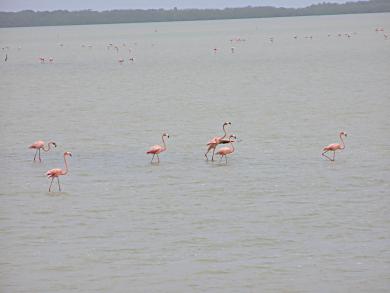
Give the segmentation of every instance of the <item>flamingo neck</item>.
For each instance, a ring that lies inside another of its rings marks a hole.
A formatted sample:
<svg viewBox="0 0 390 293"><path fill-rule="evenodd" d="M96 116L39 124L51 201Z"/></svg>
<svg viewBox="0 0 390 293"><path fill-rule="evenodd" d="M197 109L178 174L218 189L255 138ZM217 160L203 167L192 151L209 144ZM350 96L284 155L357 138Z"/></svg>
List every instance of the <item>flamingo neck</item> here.
<svg viewBox="0 0 390 293"><path fill-rule="evenodd" d="M162 139L163 143L164 147L163 146L164 150L168 149L166 147L165 139L164 141L164 136L163 134Z"/></svg>
<svg viewBox="0 0 390 293"><path fill-rule="evenodd" d="M224 134L221 139L225 138L227 135L225 128L226 126L224 123L223 128Z"/></svg>
<svg viewBox="0 0 390 293"><path fill-rule="evenodd" d="M63 175L66 175L68 172L68 167L66 159L66 155L64 155L65 168L65 172L63 172Z"/></svg>
<svg viewBox="0 0 390 293"><path fill-rule="evenodd" d="M48 143L48 147L46 150L44 145L43 147L43 149L46 153L47 152L50 150L50 145L53 143L51 142Z"/></svg>
<svg viewBox="0 0 390 293"><path fill-rule="evenodd" d="M235 150L233 143L232 138L229 139L231 145L231 149L233 153Z"/></svg>
<svg viewBox="0 0 390 293"><path fill-rule="evenodd" d="M345 149L345 144L342 137L342 134L340 134L340 139L342 143L341 149Z"/></svg>

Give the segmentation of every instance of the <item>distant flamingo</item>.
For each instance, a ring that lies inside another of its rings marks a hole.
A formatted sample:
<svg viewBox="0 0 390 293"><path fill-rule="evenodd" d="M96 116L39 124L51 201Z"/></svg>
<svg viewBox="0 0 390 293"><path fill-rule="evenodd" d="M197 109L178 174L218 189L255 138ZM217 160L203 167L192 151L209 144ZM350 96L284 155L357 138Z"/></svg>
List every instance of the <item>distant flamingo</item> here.
<svg viewBox="0 0 390 293"><path fill-rule="evenodd" d="M121 64L123 64L124 60L125 59L120 59L117 61Z"/></svg>
<svg viewBox="0 0 390 293"><path fill-rule="evenodd" d="M218 144L222 144L229 143L229 140L224 140L224 139L227 135L225 128L227 125L231 125L231 122L226 122L223 124L223 128L224 134L222 137L215 137L209 141L207 145L208 147L207 151L205 154L206 159L208 160L208 159L207 155L210 150L213 149L212 160L213 161L214 161L214 157L215 149L216 148Z"/></svg>
<svg viewBox="0 0 390 293"><path fill-rule="evenodd" d="M45 62L45 58L43 57L39 57L40 62L43 63Z"/></svg>
<svg viewBox="0 0 390 293"><path fill-rule="evenodd" d="M336 150L341 150L345 149L345 145L343 140L343 136L347 137L347 133L346 133L342 131L339 135L341 142L341 144L336 143L328 145L329 146L324 147L322 155L323 156L330 160L330 161L334 161L335 159L335 154ZM333 151L333 157L332 159L326 155L325 154L329 151Z"/></svg>
<svg viewBox="0 0 390 293"><path fill-rule="evenodd" d="M235 141L231 139L236 139L236 136L232 134L229 138L229 142L231 145L231 147L224 147L218 150L217 154L221 156L220 160L221 158L221 161L224 156L227 164L227 155L228 155L234 152L235 148L234 150L233 142Z"/></svg>
<svg viewBox="0 0 390 293"><path fill-rule="evenodd" d="M42 149L46 152L48 152L50 149L50 145L54 145L52 146L57 147L57 144L55 142L51 141L48 143L48 147L49 148L45 149L45 142L40 140L33 143L33 144L29 146L29 148L34 149L36 149L36 151L33 162L34 160L35 162L37 153L39 154L39 161L41 162L40 150Z"/></svg>
<svg viewBox="0 0 390 293"><path fill-rule="evenodd" d="M73 155L69 152L65 152L64 154L65 170L65 171L61 169L52 169L46 172L46 174L48 178L52 178L51 183L49 187L49 193L51 190L51 188L54 178L58 178L57 179L59 190L60 192L61 190L59 176L64 175L66 175L68 172L68 167L66 159L66 156L71 156Z"/></svg>
<svg viewBox="0 0 390 293"><path fill-rule="evenodd" d="M167 133L163 133L162 135L162 139L163 143L164 146L159 145L155 145L150 148L147 152L147 154L153 154L153 156L151 162L152 163L155 156L156 155L157 155L158 163L160 162L158 154L167 150L166 144L164 138L165 137L169 138L169 135Z"/></svg>

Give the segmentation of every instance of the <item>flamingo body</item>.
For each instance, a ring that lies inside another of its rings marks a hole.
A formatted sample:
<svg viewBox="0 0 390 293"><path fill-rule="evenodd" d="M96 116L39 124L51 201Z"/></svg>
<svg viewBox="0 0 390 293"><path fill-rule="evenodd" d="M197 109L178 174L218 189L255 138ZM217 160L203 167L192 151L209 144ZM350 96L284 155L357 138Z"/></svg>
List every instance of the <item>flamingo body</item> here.
<svg viewBox="0 0 390 293"><path fill-rule="evenodd" d="M218 155L225 156L234 152L234 150L228 147L224 147L224 148L219 149L217 153Z"/></svg>
<svg viewBox="0 0 390 293"><path fill-rule="evenodd" d="M47 172L46 174L48 178L58 177L62 175L64 175L65 171L61 169L57 168L58 169L52 169L48 171Z"/></svg>
<svg viewBox="0 0 390 293"><path fill-rule="evenodd" d="M342 145L337 143L332 143L334 144L331 144L323 148L323 151L335 151L341 149L343 149Z"/></svg>
<svg viewBox="0 0 390 293"><path fill-rule="evenodd" d="M33 143L33 144L28 147L34 149L39 149L44 147L45 142L40 140Z"/></svg>
<svg viewBox="0 0 390 293"><path fill-rule="evenodd" d="M165 149L163 146L159 145L155 145L151 147L147 152L147 154L158 154L166 150Z"/></svg>

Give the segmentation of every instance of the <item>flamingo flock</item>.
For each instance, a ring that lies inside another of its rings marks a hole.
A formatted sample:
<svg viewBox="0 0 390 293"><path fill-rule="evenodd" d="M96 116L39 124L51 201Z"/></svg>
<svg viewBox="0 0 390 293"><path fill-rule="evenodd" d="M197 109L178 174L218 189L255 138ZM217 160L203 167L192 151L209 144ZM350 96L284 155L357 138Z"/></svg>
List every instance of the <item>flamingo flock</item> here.
<svg viewBox="0 0 390 293"><path fill-rule="evenodd" d="M227 126L231 126L232 122L223 122L222 129L224 133L222 136L217 136L211 139L207 144L207 150L204 155L207 161L209 160L207 154L212 150L214 150L210 161L214 161L214 157L215 153L220 156L220 162L224 157L227 166L228 161L227 157L233 154L235 151L234 143L237 141L237 137L233 134L229 135L228 139L225 138L228 136L226 128ZM67 161L67 157L72 157L72 153L67 151L63 154L65 169L56 168L48 170L45 174L51 180L48 192L51 192L52 185L55 178L57 178L58 188L61 193L61 187L59 177L68 174L69 170ZM339 136L341 143L334 143L324 147L321 155L331 161L335 161L335 155L336 151L345 149L345 143L343 138L347 137L347 133L343 131L340 131ZM169 134L165 132L161 135L162 145L154 145L147 150L146 154L152 154L151 164L155 163L159 165L160 161L159 155L167 150L166 139L169 139ZM40 154L41 149L46 152L50 151L52 145L54 148L58 145L53 141L49 141L46 148L43 140L38 140L28 147L36 150L33 161L34 163L36 159L37 154L40 163L42 161ZM229 146L220 148L216 151L217 146L221 144L229 144ZM332 158L326 155L330 151L334 153ZM155 157L157 157L157 162L153 162Z"/></svg>
<svg viewBox="0 0 390 293"><path fill-rule="evenodd" d="M123 55L115 60L121 65L125 64L126 59L130 63L128 64L134 63L135 59L132 48L129 48L127 44L124 42L120 44L109 43L105 46L107 50L114 49L117 54L121 53L123 49L127 50L129 55L127 57ZM357 32L340 32L335 34L327 33L327 37L329 38L333 36L351 38L357 34ZM245 44L248 39L241 37L234 37L229 39L230 45L236 44L239 45ZM389 40L390 34L382 27L377 27L373 30L377 33L382 34L385 40ZM40 56L38 58L39 62L43 64L48 63L45 61L49 61L49 63L54 63L54 57L46 57ZM307 39L312 40L314 39L313 35L309 35L299 36L297 34L293 34L291 37L296 40L301 39ZM215 55L223 51L224 48L213 47L212 50ZM87 48L91 50L95 48L92 44L81 44L80 46L83 48ZM276 38L272 36L267 37L268 41L272 44L276 43ZM229 49L232 54L238 51L236 47L230 46ZM7 51L11 49L10 45L9 46L2 47L2 51ZM63 43L56 44L61 47L65 47ZM4 62L7 62L8 58L7 54L4 59ZM17 46L17 51L21 50L21 46ZM133 45L137 47L137 42L134 42ZM156 46L152 43L152 47ZM158 33L157 29L155 32Z"/></svg>

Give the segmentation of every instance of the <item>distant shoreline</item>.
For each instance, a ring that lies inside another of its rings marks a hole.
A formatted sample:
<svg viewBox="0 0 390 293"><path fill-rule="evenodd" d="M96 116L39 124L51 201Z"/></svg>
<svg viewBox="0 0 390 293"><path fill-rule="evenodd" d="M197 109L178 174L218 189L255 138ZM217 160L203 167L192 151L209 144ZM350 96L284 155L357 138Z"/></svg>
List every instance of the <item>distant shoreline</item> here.
<svg viewBox="0 0 390 293"><path fill-rule="evenodd" d="M189 21L214 20L243 19L285 17L304 16L335 15L350 14L379 13L383 13L390 12L390 1L386 0L369 0L371 1L348 2L344 4L324 3L313 5L303 8L279 8L267 6L268 7L248 7L217 9L186 9L180 10L175 8L170 10L159 9L139 10L125 10L95 11L90 10L74 11L61 10L53 11L37 11L27 10L16 12L0 12L0 28L17 27L54 26L77 25L114 24L160 22Z"/></svg>

